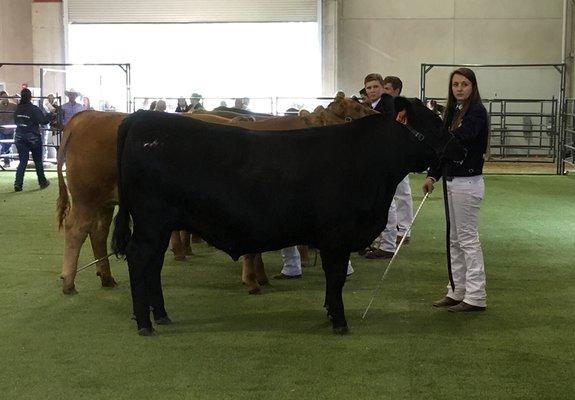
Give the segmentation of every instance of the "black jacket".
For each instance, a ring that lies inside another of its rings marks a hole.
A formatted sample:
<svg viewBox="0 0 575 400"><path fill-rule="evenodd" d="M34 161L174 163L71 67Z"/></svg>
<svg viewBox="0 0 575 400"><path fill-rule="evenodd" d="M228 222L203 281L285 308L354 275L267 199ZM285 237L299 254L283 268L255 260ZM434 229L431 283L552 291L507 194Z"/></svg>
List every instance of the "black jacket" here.
<svg viewBox="0 0 575 400"><path fill-rule="evenodd" d="M32 135L40 136L39 127L40 124L44 125L49 123L51 119L51 114L44 115L40 108L30 103L19 104L18 105L14 113L15 124L17 125L16 130L16 135L22 137Z"/></svg>
<svg viewBox="0 0 575 400"><path fill-rule="evenodd" d="M375 110L383 114L387 117L394 119L395 115L394 106L394 99L391 95L384 93L381 97L379 101L374 109Z"/></svg>
<svg viewBox="0 0 575 400"><path fill-rule="evenodd" d="M467 154L463 162L446 162L441 166L434 168L430 168L428 176L439 179L444 171L446 177L460 177L480 175L483 173L484 155L486 151L489 134L489 125L487 112L484 106L480 103L471 104L463 118L460 127L452 131L453 136L467 149ZM455 110L450 110L444 122L444 127L449 128L455 116Z"/></svg>

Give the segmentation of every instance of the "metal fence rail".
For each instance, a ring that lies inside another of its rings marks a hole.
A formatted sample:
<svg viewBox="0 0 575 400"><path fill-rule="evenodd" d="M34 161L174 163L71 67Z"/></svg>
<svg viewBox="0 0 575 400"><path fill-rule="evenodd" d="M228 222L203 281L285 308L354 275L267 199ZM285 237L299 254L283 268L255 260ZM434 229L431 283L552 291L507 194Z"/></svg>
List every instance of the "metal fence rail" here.
<svg viewBox="0 0 575 400"><path fill-rule="evenodd" d="M561 162L560 163L560 169L558 173L563 174L567 171L575 171L575 98L565 99L563 107L562 120L562 133L560 149Z"/></svg>
<svg viewBox="0 0 575 400"><path fill-rule="evenodd" d="M558 113L559 109L557 99L482 99L489 114L491 131L488 152L489 160L494 161L529 162L537 162L554 163L557 159L557 146L559 135ZM446 100L439 98L426 98L430 100L434 100L443 105Z"/></svg>

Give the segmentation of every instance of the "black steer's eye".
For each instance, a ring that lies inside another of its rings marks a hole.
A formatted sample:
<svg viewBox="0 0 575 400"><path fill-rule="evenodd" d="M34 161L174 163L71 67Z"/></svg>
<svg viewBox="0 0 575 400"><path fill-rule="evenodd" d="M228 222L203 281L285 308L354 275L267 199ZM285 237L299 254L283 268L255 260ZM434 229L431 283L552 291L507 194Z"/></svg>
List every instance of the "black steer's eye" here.
<svg viewBox="0 0 575 400"><path fill-rule="evenodd" d="M353 120L350 116L346 116L345 118L345 122L351 122Z"/></svg>

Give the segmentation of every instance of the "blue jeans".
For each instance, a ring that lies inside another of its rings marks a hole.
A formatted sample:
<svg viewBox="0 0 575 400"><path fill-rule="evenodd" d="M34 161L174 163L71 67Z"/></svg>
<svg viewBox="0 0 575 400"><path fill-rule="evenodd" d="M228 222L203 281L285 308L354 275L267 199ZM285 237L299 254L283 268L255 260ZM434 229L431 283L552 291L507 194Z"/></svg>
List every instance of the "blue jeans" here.
<svg viewBox="0 0 575 400"><path fill-rule="evenodd" d="M42 140L40 136L34 135L35 136L19 137L15 137L15 143L19 156L19 164L17 168L14 186L22 187L23 185L24 174L29 160L29 152L32 152L32 157L34 162L39 184L42 184L46 182L46 178L44 172L42 157Z"/></svg>
<svg viewBox="0 0 575 400"><path fill-rule="evenodd" d="M13 134L12 130L9 130L4 128L0 128L0 139L4 140L5 139L13 139ZM0 154L3 154L10 153L10 147L13 146L9 143L2 143L0 147ZM7 163L11 160L8 158L4 158L4 162Z"/></svg>

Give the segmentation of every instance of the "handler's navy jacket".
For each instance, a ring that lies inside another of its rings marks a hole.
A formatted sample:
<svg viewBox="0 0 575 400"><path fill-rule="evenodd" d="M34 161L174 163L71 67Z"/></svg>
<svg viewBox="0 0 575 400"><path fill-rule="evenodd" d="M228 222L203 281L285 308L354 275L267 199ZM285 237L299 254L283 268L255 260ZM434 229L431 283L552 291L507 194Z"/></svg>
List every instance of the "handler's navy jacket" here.
<svg viewBox="0 0 575 400"><path fill-rule="evenodd" d="M467 154L463 162L449 161L445 161L443 165L446 177L460 177L481 175L484 162L484 157L487 147L489 129L488 116L485 107L480 103L471 104L463 117L460 127L456 128L451 132L454 136L467 150ZM444 122L444 127L449 129L456 114L456 109L449 112ZM436 179L440 178L442 174L442 167L430 168L428 175Z"/></svg>
<svg viewBox="0 0 575 400"><path fill-rule="evenodd" d="M34 136L40 136L39 127L40 124L44 125L50 122L51 116L50 114L44 115L42 111L36 106L31 103L24 104L18 104L18 105L14 113L14 119L17 126L16 128L15 139L20 138L30 138Z"/></svg>

